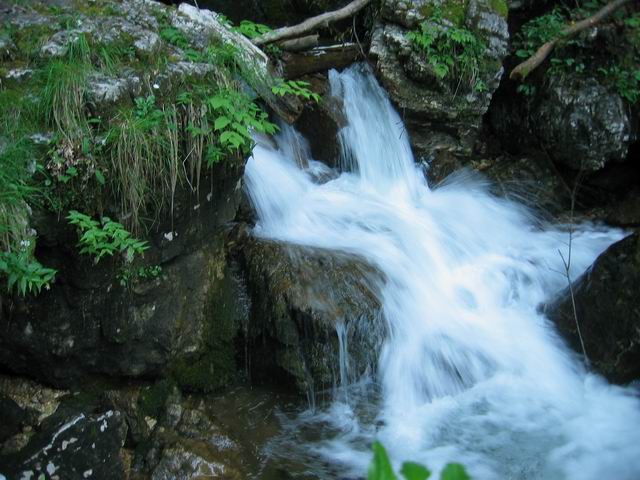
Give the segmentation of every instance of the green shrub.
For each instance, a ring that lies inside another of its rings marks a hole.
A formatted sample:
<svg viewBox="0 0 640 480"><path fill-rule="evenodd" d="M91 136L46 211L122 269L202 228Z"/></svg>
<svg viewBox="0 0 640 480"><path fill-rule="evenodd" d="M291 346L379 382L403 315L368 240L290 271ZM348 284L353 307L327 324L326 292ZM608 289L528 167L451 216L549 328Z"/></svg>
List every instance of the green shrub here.
<svg viewBox="0 0 640 480"><path fill-rule="evenodd" d="M412 31L407 33L407 37L418 51L424 55L436 76L441 79L450 79L450 86L456 90L461 83L465 83L477 91L483 91L486 87L479 77L483 57L486 47L480 38L465 27L452 24L444 18L441 9L437 6L429 19L421 23L419 31Z"/></svg>
<svg viewBox="0 0 640 480"><path fill-rule="evenodd" d="M68 222L77 227L79 235L78 247L80 248L80 253L92 255L96 264L105 256L111 256L115 253L123 254L126 262L131 263L135 257L143 254L148 248L148 242L136 239L126 230L122 224L113 221L108 217L102 217L99 222L84 214L72 210L67 217Z"/></svg>
<svg viewBox="0 0 640 480"><path fill-rule="evenodd" d="M321 101L321 96L309 89L310 83L305 81L300 81L290 80L286 81L282 79L278 79L272 89L273 93L280 96L291 95L297 96L305 99L306 100L312 100L317 103Z"/></svg>

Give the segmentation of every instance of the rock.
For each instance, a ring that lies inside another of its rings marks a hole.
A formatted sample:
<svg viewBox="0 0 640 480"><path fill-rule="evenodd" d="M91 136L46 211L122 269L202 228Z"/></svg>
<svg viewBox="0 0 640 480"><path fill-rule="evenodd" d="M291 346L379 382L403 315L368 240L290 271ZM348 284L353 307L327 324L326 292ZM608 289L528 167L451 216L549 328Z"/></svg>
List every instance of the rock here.
<svg viewBox="0 0 640 480"><path fill-rule="evenodd" d="M384 337L384 325L378 293L383 280L381 274L357 257L316 249L249 238L242 250L252 302L251 319L247 333L248 349L251 353L248 366L254 380L287 383L308 394L336 386L340 381L340 341L344 342L350 359L349 363L348 380L354 380L376 367L378 348Z"/></svg>
<svg viewBox="0 0 640 480"><path fill-rule="evenodd" d="M297 131L301 133L308 142L312 158L319 160L331 167L337 166L340 158L339 132L347 123L342 109L341 100L331 95L329 86L325 76L320 81L312 82L315 91L322 95L322 101L317 103L312 102L306 103L302 113L294 125Z"/></svg>
<svg viewBox="0 0 640 480"><path fill-rule="evenodd" d="M609 162L619 162L625 160L630 146L638 137L637 126L634 130L633 121L629 110L620 96L599 83L593 78L581 79L568 75L551 80L541 94L538 104L531 113L532 128L555 160L575 170L594 171L601 169Z"/></svg>
<svg viewBox="0 0 640 480"><path fill-rule="evenodd" d="M230 45L234 48L235 54L240 59L239 63L242 67L245 78L253 78L251 87L255 89L276 113L287 122L292 123L299 115L302 109L302 104L297 97L291 96L282 97L272 94L271 89L274 81L271 75L269 59L264 52L254 45L249 39L230 28L215 12L198 8L183 2L171 17L172 25L187 35L197 48L205 49L210 45L212 37L224 44Z"/></svg>
<svg viewBox="0 0 640 480"><path fill-rule="evenodd" d="M55 286L37 297L4 302L0 323L0 365L16 373L25 374L57 386L73 386L94 375L137 377L157 377L172 373L185 388L212 389L222 386L234 377L236 350L234 340L248 308L238 303L245 295L228 261L224 241L225 224L235 217L240 199L240 170L227 165L217 169L215 180L202 180L213 185L212 192L193 197L189 191L176 195L173 222L168 218L151 237L151 249L145 253L146 264L162 266L159 277L135 280L126 288L118 282L119 262L105 260L95 266L90 258L78 255L74 247L78 236L73 229L49 215L35 221L43 262L60 270Z"/></svg>
<svg viewBox="0 0 640 480"><path fill-rule="evenodd" d="M640 235L635 233L613 245L600 255L588 272L575 281L574 292L578 319L587 354L594 369L606 376L610 381L624 384L640 378L640 306L638 302L638 292L640 288ZM548 314L574 349L581 351L570 295L566 291L558 300L545 308Z"/></svg>
<svg viewBox="0 0 640 480"><path fill-rule="evenodd" d="M2 418L2 422L0 425L0 443L4 442L12 436L20 431L27 417L27 412L23 409L14 401L10 398L0 394L0 418Z"/></svg>
<svg viewBox="0 0 640 480"><path fill-rule="evenodd" d="M99 414L76 413L57 422L53 422L34 436L26 447L17 454L4 458L1 463L7 465L3 473L7 473L9 478L41 478L80 480L90 478L107 478L116 480L125 478L125 471L120 452L126 438L127 428L122 415L119 411L109 410Z"/></svg>
<svg viewBox="0 0 640 480"><path fill-rule="evenodd" d="M214 478L236 479L247 478L240 473L247 468L242 465L241 452L237 443L231 439L217 421L209 415L204 400L193 398L182 399L178 394L169 401L168 411L173 412L164 418L154 430L153 435L145 449L138 450L138 455L135 461L135 469L140 472L149 472L152 479L167 480L176 478L185 479Z"/></svg>
<svg viewBox="0 0 640 480"><path fill-rule="evenodd" d="M467 157L471 154L483 116L503 74L502 62L507 53L508 33L506 19L506 9L500 8L503 3L484 0L471 0L466 7L455 0L449 0L442 3L441 10L445 19L468 29L485 44L484 54L479 60L480 70L478 74L485 88L479 89L461 82L453 89L450 80L438 77L424 54L416 52L406 34L418 28L420 24L431 16L437 3L430 0L412 0L408 1L386 0L382 2L382 22L375 27L372 36L370 54L375 59L378 76L404 117L414 150L418 157L433 158L438 151L446 150L457 156Z"/></svg>
<svg viewBox="0 0 640 480"><path fill-rule="evenodd" d="M552 161L542 154L515 157L503 156L485 169L477 168L494 182L496 193L501 196L512 199L540 212L554 214L564 212L571 208L571 189L566 184L553 165Z"/></svg>

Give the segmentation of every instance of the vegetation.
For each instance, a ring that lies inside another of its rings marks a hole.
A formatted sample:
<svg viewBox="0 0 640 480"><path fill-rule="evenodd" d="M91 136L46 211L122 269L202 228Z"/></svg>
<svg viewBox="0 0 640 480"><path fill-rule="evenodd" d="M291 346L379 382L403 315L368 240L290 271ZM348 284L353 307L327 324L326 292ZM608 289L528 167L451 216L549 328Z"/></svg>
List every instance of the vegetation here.
<svg viewBox="0 0 640 480"><path fill-rule="evenodd" d="M144 251L148 249L148 242L136 239L126 230L122 224L113 221L108 217L102 217L99 222L80 212L72 210L67 217L68 222L77 227L79 235L78 245L81 254L87 254L92 255L96 264L105 256L111 256L115 253L121 253L127 263L132 262L137 255L142 255Z"/></svg>
<svg viewBox="0 0 640 480"><path fill-rule="evenodd" d="M407 37L418 51L424 55L437 79L450 79L449 84L456 92L461 85L467 85L477 91L486 91L486 86L480 77L482 59L486 48L482 40L460 23L460 25L450 22L440 8L436 7L432 10L430 18L420 25L420 30L408 32Z"/></svg>
<svg viewBox="0 0 640 480"><path fill-rule="evenodd" d="M207 47L196 49L187 35L173 25L167 9L156 9L161 44L152 53L137 51L132 35L122 30L114 40L97 39L94 31L80 32L78 26L83 25L85 13L93 18L120 15L110 3L85 5L79 3L78 10L41 6L37 11L52 18L51 22L18 27L8 23L2 35L18 48L8 54L11 67L28 68L29 75L21 81L3 81L0 86L0 277L6 280L8 288L22 293L37 292L54 280L55 271L41 265L35 258L37 233L29 226L32 208L45 209L68 218L81 232L81 252L92 254L97 261L126 247L115 242L124 231L130 235L127 241L134 241L132 232L139 234L168 210L173 211L175 193L181 184L198 191L202 174L222 161L235 162L253 149L252 131L271 135L279 129L251 96L251 88L264 94L278 96L292 95L317 102L320 98L303 82L270 79L266 89L240 55L236 46L213 39ZM132 71L146 84L142 94L131 102L125 98L108 109L91 104L90 87L95 78L112 79L123 71ZM206 65L206 72L186 76L161 94L147 80L181 59ZM41 47L61 28L69 40L61 46L61 55L51 57L41 53ZM250 38L269 32L268 26L246 21L234 28L227 20L227 26ZM130 269L119 274L123 283L152 274ZM106 211L123 222L119 224L101 215ZM91 218L99 214L101 222Z"/></svg>
<svg viewBox="0 0 640 480"><path fill-rule="evenodd" d="M590 40L587 33L564 41L551 53L544 75L547 79L568 76L579 77L588 71L630 103L637 103L640 97L640 13L637 12L627 18L622 10L613 15L613 21L623 26L623 31L620 35L622 44L610 45L598 51L588 48ZM565 27L591 15L605 3L597 0L591 0L576 8L557 6L548 12L527 22L514 38L514 52L517 57L523 59L531 58L542 45L558 37ZM518 91L527 96L533 96L536 92L536 79L528 79L518 86Z"/></svg>
<svg viewBox="0 0 640 480"><path fill-rule="evenodd" d="M385 448L382 444L377 441L372 445L374 456L368 472L368 480L399 480L398 476L394 471ZM425 480L431 477L431 471L424 466L413 462L406 462L402 465L400 473L403 479L408 480ZM445 466L441 473L440 480L471 480L464 467L457 463L451 463Z"/></svg>
<svg viewBox="0 0 640 480"><path fill-rule="evenodd" d="M309 89L310 83L305 81L297 80L299 81L291 80L286 81L284 80L280 79L272 88L273 93L280 96L291 95L299 96L307 100L312 100L317 103L321 101L321 96Z"/></svg>

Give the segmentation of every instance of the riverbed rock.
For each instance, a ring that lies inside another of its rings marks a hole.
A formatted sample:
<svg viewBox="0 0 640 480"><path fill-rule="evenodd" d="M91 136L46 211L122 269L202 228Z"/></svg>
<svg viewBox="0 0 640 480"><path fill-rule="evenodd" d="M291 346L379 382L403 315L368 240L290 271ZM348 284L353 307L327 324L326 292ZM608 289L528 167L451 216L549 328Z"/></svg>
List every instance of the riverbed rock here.
<svg viewBox="0 0 640 480"><path fill-rule="evenodd" d="M232 480L245 478L239 444L230 437L218 420L212 417L203 398L183 398L178 391L173 391L167 400L164 413L153 430L151 438L137 450L133 468L137 472L147 474L154 480L159 480L213 478L223 478Z"/></svg>
<svg viewBox="0 0 640 480"><path fill-rule="evenodd" d="M16 455L0 459L2 466L2 473L6 473L8 478L54 478L74 480L83 480L87 478L107 478L116 480L125 478L125 467L120 455L126 436L127 428L120 411L108 410L99 414L76 413L64 418L60 418L50 422L32 438L28 445Z"/></svg>
<svg viewBox="0 0 640 480"><path fill-rule="evenodd" d="M349 254L249 238L242 249L252 303L251 317L246 339L251 353L248 366L254 380L272 382L282 379L282 383L296 386L300 391L311 394L336 386L340 381L340 348L341 341L349 356L348 380L354 380L375 369L377 352L384 337L385 328L381 313L380 290L384 281L381 274L362 259Z"/></svg>
<svg viewBox="0 0 640 480"><path fill-rule="evenodd" d="M640 378L640 306L637 300L640 287L640 234L635 233L613 245L600 255L591 268L574 283L574 291L577 315L587 354L594 369L606 376L611 381L624 384ZM566 291L557 301L546 308L550 317L574 349L581 351L570 295Z"/></svg>
<svg viewBox="0 0 640 480"><path fill-rule="evenodd" d="M487 111L493 93L497 88L503 73L502 62L507 53L508 32L506 20L507 8L503 2L493 2L486 0L472 0L467 3L454 0L439 2L432 0L414 0L408 1L386 0L382 2L382 21L373 30L370 53L376 63L377 74L403 117L411 137L413 147L418 156L432 158L438 151L445 150L462 157L468 157L471 153L480 127L482 115ZM484 43L484 53L479 60L478 78L483 83L469 84L455 79L439 77L424 54L416 50L407 36L408 32L417 30L421 23L429 20L437 7L441 10L443 17L453 25L466 28Z"/></svg>

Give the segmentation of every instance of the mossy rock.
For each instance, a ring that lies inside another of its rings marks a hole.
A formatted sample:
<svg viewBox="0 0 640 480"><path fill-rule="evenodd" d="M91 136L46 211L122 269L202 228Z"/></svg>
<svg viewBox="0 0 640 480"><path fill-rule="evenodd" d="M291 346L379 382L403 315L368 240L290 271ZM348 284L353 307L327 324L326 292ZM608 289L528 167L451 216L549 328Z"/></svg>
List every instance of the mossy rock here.
<svg viewBox="0 0 640 480"><path fill-rule="evenodd" d="M234 280L231 269L227 267L224 271L223 276L214 283L205 314L205 323L203 335L203 346L197 356L188 355L178 359L172 368L172 376L182 390L208 392L217 390L237 379L238 371L236 360L236 348L235 341L245 314L245 307L242 303L238 290L238 285Z"/></svg>

